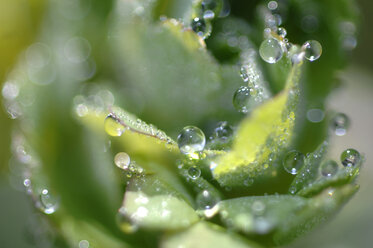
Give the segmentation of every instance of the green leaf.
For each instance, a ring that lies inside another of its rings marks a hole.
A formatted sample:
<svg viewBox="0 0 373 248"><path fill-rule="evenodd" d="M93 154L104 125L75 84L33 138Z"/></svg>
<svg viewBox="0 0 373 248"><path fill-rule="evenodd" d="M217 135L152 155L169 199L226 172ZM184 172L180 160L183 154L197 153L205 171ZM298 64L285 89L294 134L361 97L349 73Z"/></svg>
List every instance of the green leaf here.
<svg viewBox="0 0 373 248"><path fill-rule="evenodd" d="M294 179L289 189L289 193L294 194L303 189L315 181L315 179L319 177L320 173L319 168L322 160L324 156L327 151L328 144L326 141L321 144L317 150L312 153L308 154L307 155L304 161L304 165L297 175Z"/></svg>
<svg viewBox="0 0 373 248"><path fill-rule="evenodd" d="M319 178L313 182L309 182L309 184L304 186L297 194L298 195L306 197L310 197L316 194L317 194L323 190L328 187L335 187L342 186L348 184L352 182L356 179L359 174L360 168L364 160L360 160L358 164L353 167L347 167L339 168L338 172L334 175L329 177L323 176L319 176Z"/></svg>
<svg viewBox="0 0 373 248"><path fill-rule="evenodd" d="M228 247L241 248L259 248L262 247L252 242L247 241L243 239L239 236L224 229L214 224L206 222L199 222L188 229L181 232L171 233L165 236L161 244L161 248L167 248L182 247L186 248L205 247L224 248Z"/></svg>
<svg viewBox="0 0 373 248"><path fill-rule="evenodd" d="M298 196L282 195L259 196L245 197L227 200L222 201L219 205L219 214L222 221L227 227L244 234L252 240L257 240L265 243L269 246L276 245L282 245L291 241L297 237L309 232L312 228L324 222L341 208L352 196L357 191L358 187L354 185L346 185L338 188L329 188L318 195L309 199Z"/></svg>
<svg viewBox="0 0 373 248"><path fill-rule="evenodd" d="M256 179L257 176L264 173L268 177L272 177L277 175L276 171L279 170L278 166L273 166L272 161L276 160L283 150L288 147L293 136L293 129L295 121L295 110L296 112L299 93L298 83L303 62L299 64L295 64L292 68L287 80L287 86L285 90L273 98L257 108L247 117L243 120L238 129L233 145L232 150L225 155L221 156L217 161L217 166L212 173L221 185L232 186L242 186L246 180Z"/></svg>
<svg viewBox="0 0 373 248"><path fill-rule="evenodd" d="M246 235L262 235L269 234L280 227L287 218L297 218L297 211L307 205L307 199L300 197L285 195L271 195L269 196L256 196L236 198L235 199L225 200L219 203L219 214L222 221L226 226Z"/></svg>
<svg viewBox="0 0 373 248"><path fill-rule="evenodd" d="M318 195L309 200L307 205L296 213L297 218L289 218L284 220L281 224L280 228L274 233L273 240L276 245L282 245L290 242L296 238L303 235L311 230L316 226L326 221L339 211L343 206L357 191L359 187L356 185L346 185L339 187L326 189Z"/></svg>
<svg viewBox="0 0 373 248"><path fill-rule="evenodd" d="M124 230L128 230L130 225L143 228L155 230L173 230L187 227L199 220L199 218L193 208L187 203L187 199L181 194L169 185L152 176L148 176L144 178L133 179L130 183L126 191L122 207L120 211L124 218L128 219L129 223L124 222L120 224Z"/></svg>
<svg viewBox="0 0 373 248"><path fill-rule="evenodd" d="M186 124L198 125L212 116L224 119L237 120L240 115L233 110L231 102L234 90L238 88L242 82L238 74L239 70L236 66L237 73L233 77L225 78L225 66L220 66L205 48L205 43L197 34L174 19L164 21L152 22L146 21L146 13L135 17L129 9L127 14L116 15L115 25L121 27L119 31L112 31L116 34L113 39L115 51L114 57L118 60L117 69L126 72L127 79L126 83L128 88L141 92L143 108L140 118L146 115L146 120L155 124L173 136L177 134ZM123 98L124 105L130 112L137 107ZM123 2L123 8L131 8L129 4L137 1ZM231 97L215 97L226 95L227 93Z"/></svg>
<svg viewBox="0 0 373 248"><path fill-rule="evenodd" d="M89 241L89 246L96 247L126 248L135 247L117 238L110 233L102 227L100 225L83 221L79 221L75 219L66 216L61 219L59 224L62 235L66 240L70 247L79 247L80 242L84 240Z"/></svg>

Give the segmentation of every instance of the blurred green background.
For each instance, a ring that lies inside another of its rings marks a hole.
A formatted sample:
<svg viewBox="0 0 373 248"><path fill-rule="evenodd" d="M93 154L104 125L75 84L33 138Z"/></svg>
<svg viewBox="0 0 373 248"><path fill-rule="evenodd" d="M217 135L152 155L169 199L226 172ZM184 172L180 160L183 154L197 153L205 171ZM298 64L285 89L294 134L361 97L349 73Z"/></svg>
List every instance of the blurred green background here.
<svg viewBox="0 0 373 248"><path fill-rule="evenodd" d="M370 27L373 22L373 2L369 0L359 0L362 17L362 25L358 45L354 52L349 67L340 75L343 86L331 94L329 101L329 108L346 113L351 119L352 125L346 136L333 138L331 146L332 150L330 156L336 158L344 148L354 147L366 155L367 161L359 179L361 187L360 191L346 207L332 221L297 241L289 247L311 247L332 248L373 247L373 215L371 211L373 207L373 200L371 190L373 186L373 171L370 154L373 150L373 110L373 51L371 47L373 43L373 34ZM38 232L31 234L30 229L36 229L35 218L36 214L29 199L23 192L17 190L11 178L7 174L10 155L10 144L11 122L2 106L0 114L0 246L5 248L22 247L48 247L48 242L43 243L42 236L37 236ZM17 51L21 50L31 43L37 31L38 23L42 17L44 0L0 0L0 75L1 85L4 81L4 75L9 71L16 60Z"/></svg>

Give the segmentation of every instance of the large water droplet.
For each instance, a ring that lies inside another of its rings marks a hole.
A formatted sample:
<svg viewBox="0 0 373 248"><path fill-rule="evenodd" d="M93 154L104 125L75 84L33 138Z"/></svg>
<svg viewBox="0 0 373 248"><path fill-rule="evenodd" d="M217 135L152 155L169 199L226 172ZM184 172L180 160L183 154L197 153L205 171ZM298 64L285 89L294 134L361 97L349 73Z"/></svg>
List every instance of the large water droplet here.
<svg viewBox="0 0 373 248"><path fill-rule="evenodd" d="M249 87L245 86L241 86L234 94L233 99L233 104L236 110L242 113L248 113L250 109L249 104L251 96Z"/></svg>
<svg viewBox="0 0 373 248"><path fill-rule="evenodd" d="M329 177L333 176L337 173L338 169L338 164L333 160L328 160L326 161L325 161L321 164L320 169L321 175L326 176L324 177Z"/></svg>
<svg viewBox="0 0 373 248"><path fill-rule="evenodd" d="M345 135L350 123L349 119L346 114L341 113L337 113L332 120L331 126L337 136L341 136Z"/></svg>
<svg viewBox="0 0 373 248"><path fill-rule="evenodd" d="M111 136L121 136L124 131L124 126L119 123L113 116L109 114L106 118L104 124L104 128L107 134Z"/></svg>
<svg viewBox="0 0 373 248"><path fill-rule="evenodd" d="M130 164L130 158L128 154L124 152L119 152L121 153L117 153L114 159L114 161L117 167L124 170L127 170Z"/></svg>
<svg viewBox="0 0 373 248"><path fill-rule="evenodd" d="M201 151L204 149L205 143L206 141L204 133L198 128L194 126L188 126L183 128L183 129L179 134L177 140L178 145L180 150L183 154L190 154Z"/></svg>
<svg viewBox="0 0 373 248"><path fill-rule="evenodd" d="M343 166L348 167L352 167L359 163L359 162L361 158L360 153L356 150L351 148L346 150L342 153L340 158L343 165Z"/></svg>
<svg viewBox="0 0 373 248"><path fill-rule="evenodd" d="M55 212L57 210L58 206L58 198L57 198L50 194L50 192L46 189L41 190L40 199L41 208L40 208L43 212L47 214L51 214Z"/></svg>
<svg viewBox="0 0 373 248"><path fill-rule="evenodd" d="M281 45L278 40L273 38L271 38L264 40L261 44L259 49L259 53L262 59L268 63L275 63L279 61L282 58L283 54L283 50Z"/></svg>
<svg viewBox="0 0 373 248"><path fill-rule="evenodd" d="M303 46L302 46L305 52L305 58L310 61L314 61L318 59L321 56L322 52L322 47L320 43L318 41L314 40L309 40L304 43Z"/></svg>
<svg viewBox="0 0 373 248"><path fill-rule="evenodd" d="M301 153L295 150L291 150L293 151L288 152L284 158L283 161L283 166L285 170L289 173L294 175L297 174L302 167L304 163L304 155Z"/></svg>

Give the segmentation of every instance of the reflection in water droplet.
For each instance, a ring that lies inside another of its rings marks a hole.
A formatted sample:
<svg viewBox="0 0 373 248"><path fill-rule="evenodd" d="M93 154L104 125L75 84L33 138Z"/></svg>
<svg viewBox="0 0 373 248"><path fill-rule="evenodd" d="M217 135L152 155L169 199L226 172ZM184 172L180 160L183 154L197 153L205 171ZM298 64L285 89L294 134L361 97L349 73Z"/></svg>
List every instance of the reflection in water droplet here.
<svg viewBox="0 0 373 248"><path fill-rule="evenodd" d="M125 127L118 122L110 113L106 118L104 122L104 128L107 134L111 136L121 136L125 129Z"/></svg>
<svg viewBox="0 0 373 248"><path fill-rule="evenodd" d="M345 135L350 124L350 121L347 115L342 113L337 113L332 120L331 125L331 126L333 130L337 136L341 136Z"/></svg>
<svg viewBox="0 0 373 248"><path fill-rule="evenodd" d="M198 127L192 126L188 126L183 128L183 129L179 134L177 138L177 142L180 150L183 154L191 154L193 153L202 151L204 149L206 140L205 137L204 133Z"/></svg>
<svg viewBox="0 0 373 248"><path fill-rule="evenodd" d="M337 173L338 169L338 163L333 160L328 160L326 161L325 161L321 164L320 169L321 175L326 176L324 177L329 177L333 176Z"/></svg>
<svg viewBox="0 0 373 248"><path fill-rule="evenodd" d="M199 35L199 36L204 37L206 30L206 23L204 19L202 18L197 17L192 20L191 25L192 30Z"/></svg>
<svg viewBox="0 0 373 248"><path fill-rule="evenodd" d="M343 165L343 166L348 167L352 167L359 163L361 158L360 153L356 150L351 148L346 150L342 153L340 158Z"/></svg>
<svg viewBox="0 0 373 248"><path fill-rule="evenodd" d="M305 58L310 61L314 61L318 59L321 56L322 52L322 47L320 43L318 41L314 40L309 40L304 43L302 47L304 49L305 53Z"/></svg>
<svg viewBox="0 0 373 248"><path fill-rule="evenodd" d="M248 113L250 109L250 100L251 96L250 93L250 89L246 86L242 86L234 93L233 100L233 105L237 111L241 112L242 113Z"/></svg>
<svg viewBox="0 0 373 248"><path fill-rule="evenodd" d="M214 19L215 15L215 13L211 10L206 10L203 14L203 19L207 20L211 20Z"/></svg>
<svg viewBox="0 0 373 248"><path fill-rule="evenodd" d="M302 167L304 163L304 155L301 153L295 150L291 150L293 151L288 152L284 158L283 161L283 166L285 170L289 173L294 175L297 174Z"/></svg>
<svg viewBox="0 0 373 248"><path fill-rule="evenodd" d="M127 170L130 164L130 158L128 154L124 152L120 152L116 154L114 160L116 166L121 169L126 170Z"/></svg>
<svg viewBox="0 0 373 248"><path fill-rule="evenodd" d="M57 210L58 206L58 199L52 195L50 193L47 189L43 189L41 192L40 196L40 200L41 208L40 208L44 213L48 214L52 214Z"/></svg>
<svg viewBox="0 0 373 248"><path fill-rule="evenodd" d="M278 40L273 38L271 38L264 40L261 44L259 49L259 53L262 59L268 63L275 63L279 61L282 58L283 54L283 50L281 45Z"/></svg>
<svg viewBox="0 0 373 248"><path fill-rule="evenodd" d="M198 167L194 166L193 166L189 168L187 172L189 177L192 179L196 179L200 177L201 173L201 171Z"/></svg>

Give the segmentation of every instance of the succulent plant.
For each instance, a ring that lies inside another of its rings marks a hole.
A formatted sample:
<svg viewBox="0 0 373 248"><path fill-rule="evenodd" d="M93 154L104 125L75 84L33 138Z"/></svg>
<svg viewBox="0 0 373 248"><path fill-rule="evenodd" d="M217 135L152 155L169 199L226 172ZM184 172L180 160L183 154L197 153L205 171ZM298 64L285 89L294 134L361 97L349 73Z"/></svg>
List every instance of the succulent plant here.
<svg viewBox="0 0 373 248"><path fill-rule="evenodd" d="M359 189L355 182L364 158L354 149L344 150L338 163L328 158L328 142L335 134L343 135L348 127L348 117L325 109L325 100L331 90L338 86L335 73L343 67L349 52L356 44L357 11L353 1L345 0L232 1L220 0L133 0L101 1L97 0L51 1L46 4L39 35L20 57L18 63L9 74L3 88L4 105L11 117L17 119L12 137L13 164L20 169L22 182L36 207L48 216L51 231L57 235L52 247L266 247L287 244L333 216Z"/></svg>

